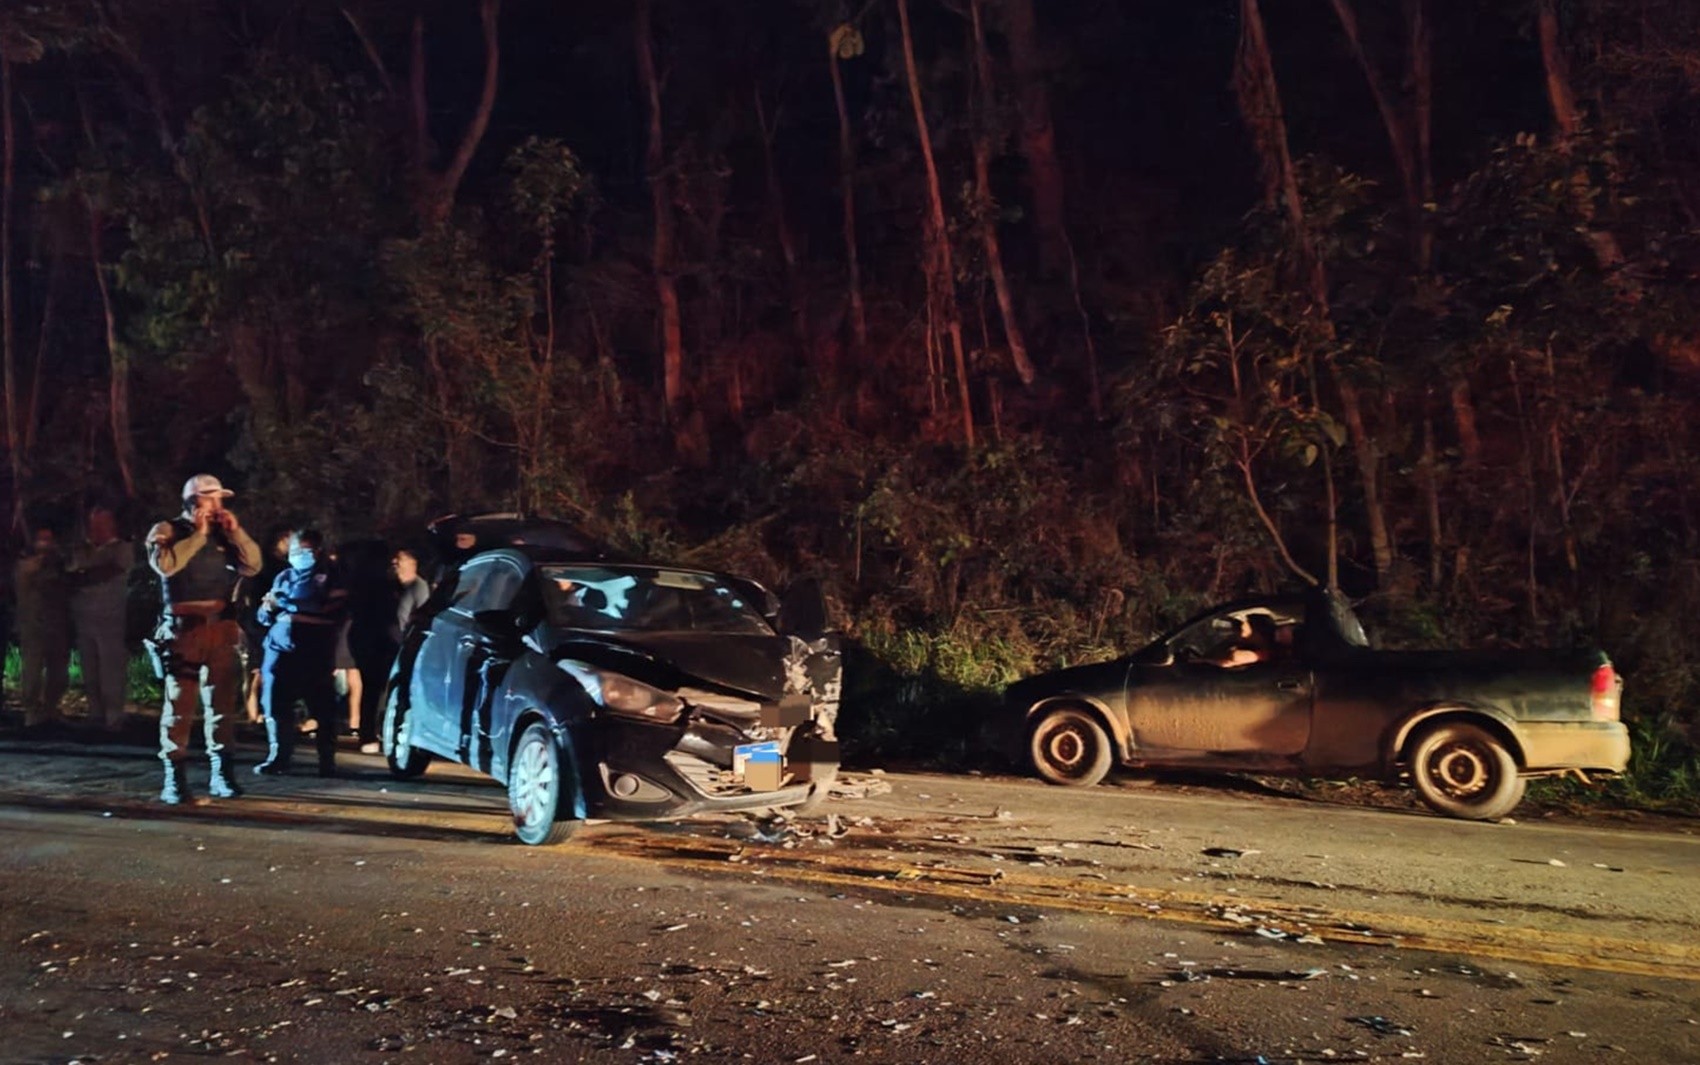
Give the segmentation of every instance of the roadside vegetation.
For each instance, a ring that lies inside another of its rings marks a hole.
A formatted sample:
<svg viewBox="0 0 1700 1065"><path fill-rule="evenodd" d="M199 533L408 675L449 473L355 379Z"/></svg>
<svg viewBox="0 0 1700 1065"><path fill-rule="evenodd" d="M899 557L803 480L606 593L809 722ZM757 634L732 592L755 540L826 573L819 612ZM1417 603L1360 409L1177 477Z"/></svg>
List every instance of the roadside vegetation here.
<svg viewBox="0 0 1700 1065"><path fill-rule="evenodd" d="M256 534L294 522L416 546L425 520L453 510L517 509L562 517L620 548L740 571L774 585L818 575L853 646L842 729L852 759L981 765L977 727L1004 683L1031 672L1127 651L1213 601L1313 580L1341 587L1385 647L1601 645L1627 679L1624 710L1638 740L1632 771L1597 794L1554 782L1542 796L1694 808L1700 715L1700 77L1700 7L1683 0L1458 5L1423 24L1424 3L1366 8L1362 35L1346 3L1265 17L1257 0L1200 5L1049 5L1039 26L1030 0L765 5L662 2L505 11L497 0L465 5L233 5L45 0L0 14L7 100L6 470L14 538L33 521L70 526L93 497L125 499L130 533L175 510L183 477L204 468L240 489L232 505ZM153 610L145 574L135 582L133 633Z"/></svg>

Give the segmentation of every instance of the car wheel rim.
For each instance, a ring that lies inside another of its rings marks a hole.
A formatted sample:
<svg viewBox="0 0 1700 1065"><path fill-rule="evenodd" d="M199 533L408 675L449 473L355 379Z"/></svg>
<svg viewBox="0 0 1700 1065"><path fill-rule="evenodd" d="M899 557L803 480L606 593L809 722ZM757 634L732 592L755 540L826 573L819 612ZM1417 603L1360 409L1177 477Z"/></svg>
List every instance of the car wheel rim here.
<svg viewBox="0 0 1700 1065"><path fill-rule="evenodd" d="M553 798L556 781L554 767L543 742L532 739L523 746L516 761L513 777L512 802L515 821L521 828L532 828L541 821Z"/></svg>
<svg viewBox="0 0 1700 1065"><path fill-rule="evenodd" d="M1052 763L1060 770L1067 772L1075 771L1087 760L1089 744L1076 728L1063 728L1052 734L1046 746L1047 753Z"/></svg>
<svg viewBox="0 0 1700 1065"><path fill-rule="evenodd" d="M1445 793L1457 799L1468 799L1487 789L1494 774L1485 754L1471 745L1450 745L1436 752L1430 762L1430 775Z"/></svg>

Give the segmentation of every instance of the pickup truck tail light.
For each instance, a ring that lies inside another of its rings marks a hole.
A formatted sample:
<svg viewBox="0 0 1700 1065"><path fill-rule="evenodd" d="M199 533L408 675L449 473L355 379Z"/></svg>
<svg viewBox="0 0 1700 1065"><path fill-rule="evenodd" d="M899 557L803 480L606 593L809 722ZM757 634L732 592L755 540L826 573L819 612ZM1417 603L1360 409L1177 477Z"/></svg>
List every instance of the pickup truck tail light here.
<svg viewBox="0 0 1700 1065"><path fill-rule="evenodd" d="M1593 673L1591 683L1591 714L1593 719L1599 721L1617 721L1620 717L1620 697L1623 684L1621 678L1609 662L1598 667Z"/></svg>

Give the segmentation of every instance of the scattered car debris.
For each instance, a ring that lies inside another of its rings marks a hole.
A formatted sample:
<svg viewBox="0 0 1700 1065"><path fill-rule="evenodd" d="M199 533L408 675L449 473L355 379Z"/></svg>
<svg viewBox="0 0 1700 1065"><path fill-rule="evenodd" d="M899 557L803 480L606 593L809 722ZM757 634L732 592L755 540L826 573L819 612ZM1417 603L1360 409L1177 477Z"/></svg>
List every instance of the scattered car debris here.
<svg viewBox="0 0 1700 1065"><path fill-rule="evenodd" d="M1386 1036L1392 1035L1409 1037L1415 1034L1411 1027L1395 1022L1383 1016L1377 1015L1362 1015L1345 1018L1348 1023L1367 1028L1379 1035Z"/></svg>
<svg viewBox="0 0 1700 1065"><path fill-rule="evenodd" d="M1260 854L1261 850L1251 849L1242 849L1227 847L1215 846L1206 848L1201 852L1206 856L1231 859L1236 859L1246 856Z"/></svg>

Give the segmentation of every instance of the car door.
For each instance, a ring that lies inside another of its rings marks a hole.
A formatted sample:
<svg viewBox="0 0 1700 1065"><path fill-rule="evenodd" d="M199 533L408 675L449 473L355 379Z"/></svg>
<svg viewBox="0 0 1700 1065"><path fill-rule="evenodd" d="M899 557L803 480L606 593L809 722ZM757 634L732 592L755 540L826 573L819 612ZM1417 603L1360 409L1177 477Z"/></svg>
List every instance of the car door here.
<svg viewBox="0 0 1700 1065"><path fill-rule="evenodd" d="M1292 665L1268 662L1231 669L1207 663L1184 663L1161 667L1134 667L1130 672L1126 697L1135 758L1166 752L1204 755L1291 756L1304 751L1311 727L1312 684L1308 673Z"/></svg>
<svg viewBox="0 0 1700 1065"><path fill-rule="evenodd" d="M463 596L459 594L444 613L453 635L457 665L445 675L444 706L454 711L453 745L462 763L486 771L491 767L495 694L512 663L523 650L517 626L516 601L524 587L527 567L521 558L499 555L489 558L474 587Z"/></svg>
<svg viewBox="0 0 1700 1065"><path fill-rule="evenodd" d="M1295 649L1295 631L1286 631L1259 662L1232 666L1208 657L1183 657L1164 663L1135 663L1128 672L1126 700L1135 759L1154 759L1166 754L1181 759L1242 758L1250 762L1301 755L1308 743L1313 717L1314 676ZM1279 621L1283 627L1295 625L1297 620L1283 616Z"/></svg>
<svg viewBox="0 0 1700 1065"><path fill-rule="evenodd" d="M433 617L416 654L410 678L410 730L415 743L445 754L455 752L458 746L460 707L458 699L464 651L460 641L466 634L470 615L465 608L494 571L495 558L477 558L466 563L453 575L454 585L448 604Z"/></svg>

